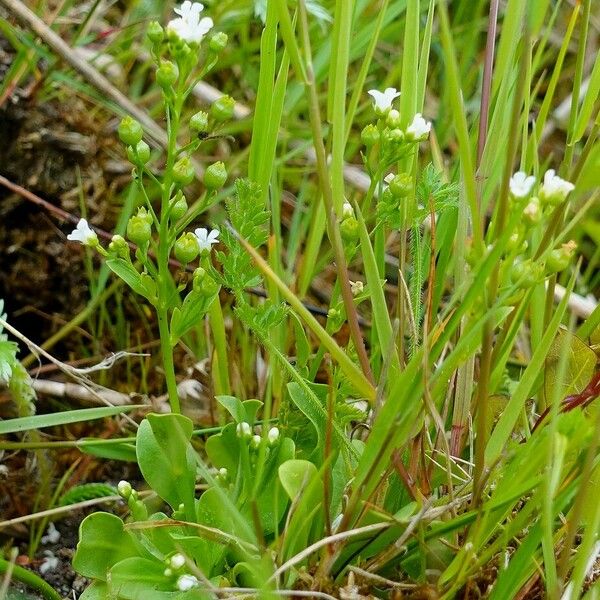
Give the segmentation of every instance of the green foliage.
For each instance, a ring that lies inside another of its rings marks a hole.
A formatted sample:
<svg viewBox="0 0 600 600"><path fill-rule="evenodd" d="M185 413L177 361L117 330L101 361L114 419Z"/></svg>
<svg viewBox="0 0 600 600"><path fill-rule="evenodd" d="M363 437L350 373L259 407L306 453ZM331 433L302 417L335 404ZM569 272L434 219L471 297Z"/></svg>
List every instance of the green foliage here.
<svg viewBox="0 0 600 600"><path fill-rule="evenodd" d="M88 483L75 486L71 488L65 493L61 497L59 501L59 506L64 506L88 500L116 495L117 491L115 487L104 483Z"/></svg>
<svg viewBox="0 0 600 600"><path fill-rule="evenodd" d="M247 180L237 180L235 184L235 196L226 202L227 213L232 226L238 234L254 247L258 248L266 242L268 237L267 225L269 221L269 213L265 210L260 187L254 182ZM218 257L223 266L222 284L238 295L246 288L257 285L260 281L260 276L250 257L241 246L231 231L223 230L223 240L229 251L228 253L219 252Z"/></svg>

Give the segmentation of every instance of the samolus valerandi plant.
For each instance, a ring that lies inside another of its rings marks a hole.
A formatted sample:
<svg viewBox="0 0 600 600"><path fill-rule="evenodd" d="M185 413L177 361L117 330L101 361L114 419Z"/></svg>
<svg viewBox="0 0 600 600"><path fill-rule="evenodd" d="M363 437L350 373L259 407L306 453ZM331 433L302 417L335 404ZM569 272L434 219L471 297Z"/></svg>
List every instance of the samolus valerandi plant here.
<svg viewBox="0 0 600 600"><path fill-rule="evenodd" d="M584 196L573 143L562 162L538 155L537 140L548 108L544 103L530 132L531 99L519 88L539 66L528 39L513 49L512 38L502 38L499 80L491 86L491 132L474 161L469 110L465 110L445 2L382 3L382 17L369 24L369 34L380 35L391 10L406 23L400 89L363 90L369 68L361 69L349 101L347 82L354 20L364 19L360 3L337 2L332 47L313 61L309 13L301 0L293 19L284 0L266 3L260 78L248 180L239 180L225 206L228 222L219 229L196 228L194 221L215 200L228 174L221 163L206 167L202 199L188 206L184 192L195 176L195 151L233 111L232 99L224 98L185 121L183 104L193 85L210 67L225 44L197 3L184 2L167 28L151 23L148 33L164 102L169 141L161 169L138 124L126 118L119 129L144 203L127 228L128 241L136 246L133 259L127 241L116 237L106 249L84 221L70 237L97 248L117 274L156 308L173 414L147 416L138 427L135 452L144 480L165 504L158 508L127 481L117 486L130 511L126 520L100 512L84 520L74 566L93 581L83 598L211 598L238 593L270 598L297 588L308 594L393 595L400 580L419 596L461 597L491 565L498 574L487 594L495 600L515 597L534 581L556 600L569 590L581 590L595 546L600 515L594 495L600 429L589 406L599 389L593 338L597 340L598 311L575 334L566 330L569 295L578 283L577 230L567 219ZM206 315L214 340L213 376L218 401L229 420L216 431L197 430L178 410L172 355L175 343ZM288 179L274 168L283 113L292 106L309 122L317 159L318 184L310 171L301 184L304 204L292 218L307 227L307 237L290 230L291 245L284 247L277 196ZM304 273L315 273L326 261L332 289L322 326L297 295L293 254L306 243ZM260 401L234 398L228 378L226 339L255 359L265 383ZM447 99L440 93L440 118L424 101L435 13L439 23ZM366 194L344 186L344 160L352 125L361 121L360 153L368 178ZM530 6L510 1L505 22L531 36ZM233 333L226 338L218 287L231 291ZM168 269L173 258L194 273L186 288L177 288ZM290 65L306 95L290 89L290 106L285 105ZM319 81L329 80L327 116L321 114ZM263 285L270 299L258 302L247 291ZM331 55L329 79L321 67ZM512 126L502 110L512 105ZM352 321L355 325L349 337L341 330ZM372 59L375 45L361 48Z"/></svg>
<svg viewBox="0 0 600 600"><path fill-rule="evenodd" d="M182 337L212 309L211 324L216 328L223 328L219 302L215 302L220 288L210 259L212 247L219 242L219 231L215 229L196 228L193 232L188 230L189 225L213 202L228 177L224 163L220 161L207 166L202 179L204 194L191 208L184 192L194 179L196 170L192 158L207 136L232 117L234 101L226 95L214 101L209 112L199 111L184 122L184 107L195 86L214 66L227 42L227 36L219 32L210 34L214 24L209 17L202 17L203 4L186 1L176 11L178 17L170 21L165 30L157 21L149 25L147 34L150 41L156 81L161 90L167 127L167 141L164 155L153 153L145 140L142 125L127 115L119 124L118 133L133 167L132 175L144 203L127 224L126 239L116 234L106 248L102 246L96 234L84 218L67 238L91 247L101 254L109 268L126 282L132 290L146 299L154 308L158 319L162 357L170 405L173 412L181 412L173 362L173 349ZM188 283L176 284L170 272L170 260L177 260L184 269L199 262ZM226 368L226 357L222 347L218 347L218 369ZM154 165L159 165L162 157L163 169L157 176ZM150 197L160 196L160 202L156 209ZM215 334L216 341L221 339L221 331Z"/></svg>

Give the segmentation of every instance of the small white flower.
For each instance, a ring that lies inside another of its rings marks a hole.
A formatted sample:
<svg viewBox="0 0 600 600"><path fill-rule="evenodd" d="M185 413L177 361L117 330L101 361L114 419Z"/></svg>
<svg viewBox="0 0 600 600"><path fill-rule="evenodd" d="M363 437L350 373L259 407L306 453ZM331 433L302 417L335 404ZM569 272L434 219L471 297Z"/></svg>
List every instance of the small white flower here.
<svg viewBox="0 0 600 600"><path fill-rule="evenodd" d="M124 480L120 480L117 486L117 490L120 496L125 499L128 499L132 492L132 487L130 483Z"/></svg>
<svg viewBox="0 0 600 600"><path fill-rule="evenodd" d="M238 437L243 437L247 438L250 437L252 432L249 423L245 422L242 422L237 425L236 430Z"/></svg>
<svg viewBox="0 0 600 600"><path fill-rule="evenodd" d="M383 92L374 89L367 92L373 99L373 106L377 114L385 114L392 106L393 100L401 95L395 88L388 88Z"/></svg>
<svg viewBox="0 0 600 600"><path fill-rule="evenodd" d="M193 2L186 0L180 7L173 9L179 17L170 21L167 26L167 30L171 31L184 41L190 43L200 43L203 38L212 28L214 23L212 19L208 17L200 18L200 15L204 8L202 4L198 2Z"/></svg>
<svg viewBox="0 0 600 600"><path fill-rule="evenodd" d="M223 467L218 470L218 476L222 478L222 479L226 479L228 476L228 472L227 468Z"/></svg>
<svg viewBox="0 0 600 600"><path fill-rule="evenodd" d="M524 208L523 213L524 217L531 223L538 223L542 215L541 210L539 199L534 196Z"/></svg>
<svg viewBox="0 0 600 600"><path fill-rule="evenodd" d="M511 194L516 198L521 199L526 197L530 194L532 189L535 184L536 180L534 176L527 176L525 172L517 171L510 179L509 185Z"/></svg>
<svg viewBox="0 0 600 600"><path fill-rule="evenodd" d="M347 219L345 218L350 218L354 217L354 211L352 205L348 202L344 202L342 209L342 218Z"/></svg>
<svg viewBox="0 0 600 600"><path fill-rule="evenodd" d="M7 478L9 474L9 470L7 466L3 464L0 464L0 478Z"/></svg>
<svg viewBox="0 0 600 600"><path fill-rule="evenodd" d="M193 588L198 586L198 580L195 576L186 574L179 577L176 584L179 591L187 591Z"/></svg>
<svg viewBox="0 0 600 600"><path fill-rule="evenodd" d="M543 184L540 190L540 196L549 200L554 200L557 202L562 202L575 187L572 183L565 180L556 175L555 170L551 169L545 172Z"/></svg>
<svg viewBox="0 0 600 600"><path fill-rule="evenodd" d="M252 436L251 444L252 448L257 449L260 447L261 441L261 436L257 434L256 434Z"/></svg>
<svg viewBox="0 0 600 600"><path fill-rule="evenodd" d="M268 433L268 441L270 445L274 445L278 440L280 436L279 428L275 427L271 427Z"/></svg>
<svg viewBox="0 0 600 600"><path fill-rule="evenodd" d="M179 570L185 565L186 561L184 556L180 553L177 553L170 557L170 567L174 570Z"/></svg>
<svg viewBox="0 0 600 600"><path fill-rule="evenodd" d="M357 296L363 293L364 289L364 285L362 281L358 281L354 282L350 281L350 285L352 294L353 296Z"/></svg>
<svg viewBox="0 0 600 600"><path fill-rule="evenodd" d="M47 529L46 534L41 539L42 544L54 544L58 542L61 536L60 532L56 528L53 522L50 522Z"/></svg>
<svg viewBox="0 0 600 600"><path fill-rule="evenodd" d="M45 557L39 567L39 570L42 575L44 575L49 572L55 571L59 566L59 559L50 551L46 550L44 553Z"/></svg>
<svg viewBox="0 0 600 600"><path fill-rule="evenodd" d="M431 130L431 122L426 121L422 116L421 113L416 113L411 123L407 128L406 132L406 136L414 140L421 140L426 138L429 134Z"/></svg>
<svg viewBox="0 0 600 600"><path fill-rule="evenodd" d="M206 252L210 252L213 244L218 243L219 231L213 228L210 232L205 228L197 228L194 232L196 236L200 253Z"/></svg>
<svg viewBox="0 0 600 600"><path fill-rule="evenodd" d="M95 246L98 242L97 234L90 227L86 219L81 218L76 227L67 237L68 240L80 242L84 245Z"/></svg>
<svg viewBox="0 0 600 600"><path fill-rule="evenodd" d="M393 179L394 179L395 175L393 172L391 172L384 177L384 182L388 184L390 184Z"/></svg>

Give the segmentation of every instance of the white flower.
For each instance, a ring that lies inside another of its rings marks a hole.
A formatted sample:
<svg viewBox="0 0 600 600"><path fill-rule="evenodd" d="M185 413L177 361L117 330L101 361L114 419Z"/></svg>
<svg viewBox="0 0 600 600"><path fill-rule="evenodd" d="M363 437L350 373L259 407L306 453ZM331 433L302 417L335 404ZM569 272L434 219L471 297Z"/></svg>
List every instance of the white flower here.
<svg viewBox="0 0 600 600"><path fill-rule="evenodd" d="M527 176L525 172L519 171L512 176L509 183L511 194L516 198L522 199L529 195L536 181L535 176Z"/></svg>
<svg viewBox="0 0 600 600"><path fill-rule="evenodd" d="M46 535L41 538L42 544L54 544L58 542L61 536L60 532L56 528L53 522L50 522L46 531Z"/></svg>
<svg viewBox="0 0 600 600"><path fill-rule="evenodd" d="M180 553L177 553L170 557L170 567L174 570L178 570L182 568L185 564L186 561L184 556Z"/></svg>
<svg viewBox="0 0 600 600"><path fill-rule="evenodd" d="M374 89L367 92L373 99L373 106L377 114L385 114L391 107L394 99L400 96L400 93L394 88L388 88L383 92Z"/></svg>
<svg viewBox="0 0 600 600"><path fill-rule="evenodd" d="M218 243L219 234L218 230L214 229L209 232L206 228L197 228L194 232L196 236L200 253L206 252L210 252L213 244Z"/></svg>
<svg viewBox="0 0 600 600"><path fill-rule="evenodd" d="M261 436L257 434L256 434L252 436L251 444L252 448L257 449L260 447L261 441Z"/></svg>
<svg viewBox="0 0 600 600"><path fill-rule="evenodd" d="M237 425L236 430L238 437L250 437L251 435L251 428L248 422L242 422Z"/></svg>
<svg viewBox="0 0 600 600"><path fill-rule="evenodd" d="M167 26L167 30L171 31L184 41L190 43L199 43L210 30L213 26L213 20L208 17L200 18L200 14L205 7L199 2L193 2L186 0L180 7L174 9L175 13L180 17L170 21Z"/></svg>
<svg viewBox="0 0 600 600"><path fill-rule="evenodd" d="M352 294L353 296L357 296L363 293L364 289L364 285L362 281L358 281L354 282L350 281L350 285Z"/></svg>
<svg viewBox="0 0 600 600"><path fill-rule="evenodd" d="M268 432L268 441L270 445L274 445L278 440L280 435L279 429L276 427L272 427Z"/></svg>
<svg viewBox="0 0 600 600"><path fill-rule="evenodd" d="M342 212L342 218L347 219L345 218L350 218L354 217L354 211L352 206L349 202L345 202L343 203Z"/></svg>
<svg viewBox="0 0 600 600"><path fill-rule="evenodd" d="M575 187L572 183L565 180L556 175L555 170L551 169L545 172L543 185L540 190L540 197L541 197L547 200L553 200L557 202L562 202Z"/></svg>
<svg viewBox="0 0 600 600"><path fill-rule="evenodd" d="M97 234L91 229L86 219L81 218L76 227L67 237L68 240L80 242L84 245L95 246L98 242Z"/></svg>
<svg viewBox="0 0 600 600"><path fill-rule="evenodd" d="M198 580L195 576L186 574L179 577L176 584L179 591L187 591L197 586L198 586Z"/></svg>
<svg viewBox="0 0 600 600"><path fill-rule="evenodd" d="M49 572L54 571L59 567L59 559L50 551L46 550L44 553L45 557L39 567L39 570L42 575L44 575Z"/></svg>
<svg viewBox="0 0 600 600"><path fill-rule="evenodd" d="M431 122L426 121L422 116L421 113L417 113L414 117L412 122L407 128L406 133L407 137L417 140L425 139L431 131Z"/></svg>

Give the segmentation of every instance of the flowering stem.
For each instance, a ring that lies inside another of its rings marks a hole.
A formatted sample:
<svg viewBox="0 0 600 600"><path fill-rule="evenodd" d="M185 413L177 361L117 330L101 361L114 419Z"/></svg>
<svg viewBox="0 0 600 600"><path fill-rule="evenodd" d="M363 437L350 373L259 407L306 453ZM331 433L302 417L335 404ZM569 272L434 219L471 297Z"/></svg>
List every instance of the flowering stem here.
<svg viewBox="0 0 600 600"><path fill-rule="evenodd" d="M209 310L209 319L215 348L216 360L211 361L216 370L215 386L217 394L231 395L231 388L229 376L229 365L227 353L227 345L225 328L222 309L218 296L211 304Z"/></svg>
<svg viewBox="0 0 600 600"><path fill-rule="evenodd" d="M174 367L173 354L173 348L170 341L170 333L168 323L168 314L166 309L158 308L157 313L158 319L162 358L170 406L173 413L181 413Z"/></svg>

